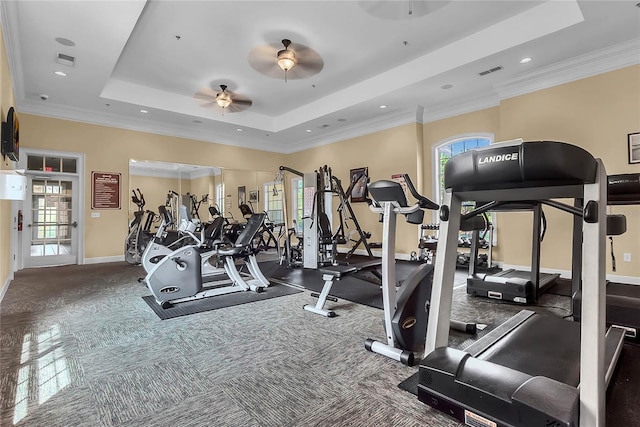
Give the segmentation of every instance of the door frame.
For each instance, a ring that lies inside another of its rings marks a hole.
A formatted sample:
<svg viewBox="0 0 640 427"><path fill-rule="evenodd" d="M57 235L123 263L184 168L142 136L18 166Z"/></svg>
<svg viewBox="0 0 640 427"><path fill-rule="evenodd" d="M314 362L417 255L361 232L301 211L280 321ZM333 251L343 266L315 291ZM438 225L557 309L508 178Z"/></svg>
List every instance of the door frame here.
<svg viewBox="0 0 640 427"><path fill-rule="evenodd" d="M52 172L53 176L75 175L78 179L78 206L77 219L78 225L76 229L77 235L77 245L76 264L81 265L85 263L84 251L85 237L84 231L85 215L85 153L64 151L49 150L21 147L20 152L20 160L17 167L28 174L31 174L26 170L27 162L27 156L31 154L39 156L76 158L76 174L60 173ZM15 242L13 250L20 255L18 266L20 270L25 268L25 262L22 244L23 236L19 235ZM21 209L24 215L26 207L30 206L31 200L24 200L18 209Z"/></svg>

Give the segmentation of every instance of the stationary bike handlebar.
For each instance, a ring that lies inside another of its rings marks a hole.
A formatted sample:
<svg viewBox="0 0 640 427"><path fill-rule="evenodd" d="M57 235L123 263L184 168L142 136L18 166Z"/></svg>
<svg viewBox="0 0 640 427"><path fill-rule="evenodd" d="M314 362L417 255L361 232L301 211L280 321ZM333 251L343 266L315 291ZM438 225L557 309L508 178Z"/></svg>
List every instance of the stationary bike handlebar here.
<svg viewBox="0 0 640 427"><path fill-rule="evenodd" d="M412 195L418 202L421 208L426 209L435 210L439 209L439 205L432 201L428 198L418 193L413 184L408 174L401 174L406 183L409 190Z"/></svg>

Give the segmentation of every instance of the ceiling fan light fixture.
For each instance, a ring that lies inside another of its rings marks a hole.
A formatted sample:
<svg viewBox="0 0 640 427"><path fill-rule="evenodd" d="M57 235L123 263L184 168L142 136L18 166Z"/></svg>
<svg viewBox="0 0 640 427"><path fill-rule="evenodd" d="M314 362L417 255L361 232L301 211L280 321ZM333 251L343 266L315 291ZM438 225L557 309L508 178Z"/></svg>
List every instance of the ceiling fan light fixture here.
<svg viewBox="0 0 640 427"><path fill-rule="evenodd" d="M227 85L220 85L220 87L222 91L216 95L216 102L223 110L227 108L232 102L230 95L226 92Z"/></svg>
<svg viewBox="0 0 640 427"><path fill-rule="evenodd" d="M296 62L295 56L294 52L287 49L283 49L278 52L277 56L277 60L278 64L282 70L286 72L292 69Z"/></svg>
<svg viewBox="0 0 640 427"><path fill-rule="evenodd" d="M228 107L231 103L231 100L229 96L225 93L221 93L216 99L217 104L222 108L224 109Z"/></svg>

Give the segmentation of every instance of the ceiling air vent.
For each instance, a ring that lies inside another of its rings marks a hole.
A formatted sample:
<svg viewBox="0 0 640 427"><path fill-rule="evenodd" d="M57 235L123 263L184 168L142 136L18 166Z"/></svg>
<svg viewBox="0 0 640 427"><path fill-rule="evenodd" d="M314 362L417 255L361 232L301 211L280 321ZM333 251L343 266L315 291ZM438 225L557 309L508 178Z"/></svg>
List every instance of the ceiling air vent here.
<svg viewBox="0 0 640 427"><path fill-rule="evenodd" d="M72 56L60 53L58 53L56 58L56 62L65 65L72 67L74 66L76 58Z"/></svg>
<svg viewBox="0 0 640 427"><path fill-rule="evenodd" d="M498 66L481 72L478 74L481 76L489 75L488 74L496 72L503 69L503 67L502 66Z"/></svg>

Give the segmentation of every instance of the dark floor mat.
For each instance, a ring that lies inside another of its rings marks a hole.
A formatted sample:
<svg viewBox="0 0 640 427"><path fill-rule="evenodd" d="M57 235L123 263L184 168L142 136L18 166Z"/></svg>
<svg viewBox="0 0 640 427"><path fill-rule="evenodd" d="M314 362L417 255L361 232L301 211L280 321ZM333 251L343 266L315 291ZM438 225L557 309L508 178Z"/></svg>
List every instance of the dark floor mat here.
<svg viewBox="0 0 640 427"><path fill-rule="evenodd" d="M570 297L572 294L572 284L570 279L559 278L554 285L553 285L545 292L551 294Z"/></svg>
<svg viewBox="0 0 640 427"><path fill-rule="evenodd" d="M180 303L168 309L162 309L153 296L145 296L143 299L160 319L164 320L193 314L248 303L299 293L303 291L285 285L272 283L269 287L258 293L253 291L239 292Z"/></svg>
<svg viewBox="0 0 640 427"><path fill-rule="evenodd" d="M350 276L347 276L333 283L331 293L334 297L376 308L382 309L382 292L378 286L365 280ZM321 292L324 285L322 278L322 273L317 270L313 270L304 268L288 268L280 265L275 261L267 261L260 263L260 269L265 276L271 278L295 285L301 286L313 292Z"/></svg>
<svg viewBox="0 0 640 427"><path fill-rule="evenodd" d="M399 388L412 394L416 396L418 392L419 376L419 372L417 372L412 375L397 385Z"/></svg>
<svg viewBox="0 0 640 427"><path fill-rule="evenodd" d="M335 297L343 299L360 304L380 309L383 309L382 298L382 293L380 287L374 283L351 276L347 276L339 280L334 282L330 294ZM273 261L260 263L260 268L266 277L278 280L303 287L314 292L321 292L324 285L322 277L322 273L317 270L298 268L287 268L279 265Z"/></svg>
<svg viewBox="0 0 640 427"><path fill-rule="evenodd" d="M640 366L637 364L640 359L640 346L632 344L624 344L616 370L612 378L607 392L606 409L606 425L609 427L628 426L637 425L640 409L637 404L638 395L640 392ZM417 396L417 389L419 381L419 371L397 385L399 388Z"/></svg>
<svg viewBox="0 0 640 427"><path fill-rule="evenodd" d="M638 420L640 416L640 408L638 405L638 397L640 394L640 365L638 362L640 359L640 346L628 343L623 346L618 364L610 383L607 391L606 412L606 424L608 427L617 426L627 426L638 425Z"/></svg>
<svg viewBox="0 0 640 427"><path fill-rule="evenodd" d="M334 282L330 294L335 297L379 309L383 309L382 293L380 285L375 274L363 271L358 275L348 275ZM289 284L298 285L314 292L321 292L324 285L321 272L317 270L298 268L289 268L279 265L277 261L266 261L260 263L260 269L266 277L281 281ZM398 283L402 283L419 263L415 262L398 260L395 265L396 269L396 278ZM353 256L349 260L361 262L370 260L361 256Z"/></svg>

